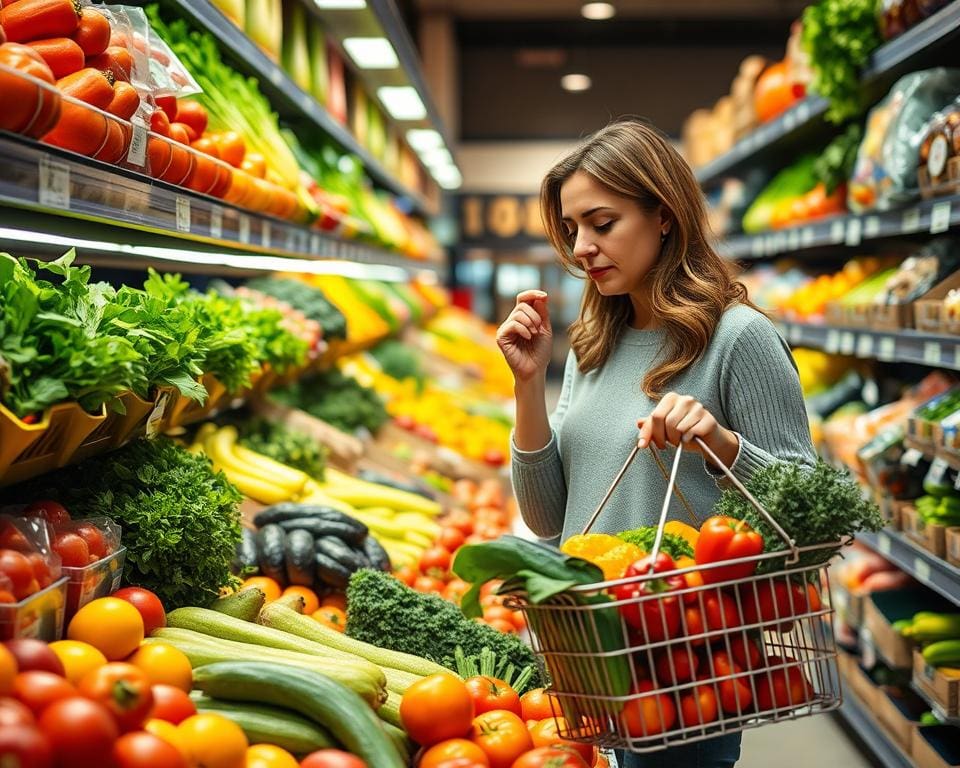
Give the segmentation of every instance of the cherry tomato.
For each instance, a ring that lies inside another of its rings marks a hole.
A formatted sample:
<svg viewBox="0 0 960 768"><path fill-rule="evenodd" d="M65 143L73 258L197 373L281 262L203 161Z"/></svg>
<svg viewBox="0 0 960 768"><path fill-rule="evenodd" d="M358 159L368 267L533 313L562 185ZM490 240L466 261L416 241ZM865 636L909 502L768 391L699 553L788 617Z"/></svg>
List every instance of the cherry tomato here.
<svg viewBox="0 0 960 768"><path fill-rule="evenodd" d="M433 593L441 595L446 586L442 580L434 577L424 575L416 577L413 586L414 589L423 593Z"/></svg>
<svg viewBox="0 0 960 768"><path fill-rule="evenodd" d="M122 731L126 732L139 728L148 717L153 706L153 698L148 677L144 672L131 664L120 662L113 662L87 673L80 682L78 688L82 695L105 706L115 718Z"/></svg>
<svg viewBox="0 0 960 768"><path fill-rule="evenodd" d="M344 611L334 606L329 606L320 608L311 615L313 619L326 626L340 632L345 632L346 622L346 615Z"/></svg>
<svg viewBox="0 0 960 768"><path fill-rule="evenodd" d="M491 768L510 768L515 760L534 746L530 733L519 716L511 712L500 710L495 710L478 715L473 721L471 740L479 746L488 756Z"/></svg>
<svg viewBox="0 0 960 768"><path fill-rule="evenodd" d="M48 706L60 700L77 696L77 690L72 684L59 675L47 671L34 670L19 673L14 680L13 694L16 698L30 709L35 717L39 717Z"/></svg>
<svg viewBox="0 0 960 768"><path fill-rule="evenodd" d="M9 549L22 553L29 552L32 548L25 535L18 526L9 520L0 520L0 550Z"/></svg>
<svg viewBox="0 0 960 768"><path fill-rule="evenodd" d="M40 589L45 589L54 581L50 563L42 553L38 552L32 552L27 554L27 558L31 565L34 577L37 581Z"/></svg>
<svg viewBox="0 0 960 768"><path fill-rule="evenodd" d="M409 565L405 565L393 571L393 576L407 586L413 587L415 582L418 577L418 573L416 569Z"/></svg>
<svg viewBox="0 0 960 768"><path fill-rule="evenodd" d="M456 510L448 515L443 522L444 527L450 527L455 528L462 532L465 536L470 536L474 530L474 523L473 519L469 513L463 510Z"/></svg>
<svg viewBox="0 0 960 768"><path fill-rule="evenodd" d="M521 709L521 716L524 721L534 720L538 721L558 716L561 712L559 702L543 688L537 688L526 692L520 699Z"/></svg>
<svg viewBox="0 0 960 768"><path fill-rule="evenodd" d="M594 745L564 739L560 732L569 731L566 720L562 717L551 717L540 721L530 730L531 738L535 747L551 747L562 746L576 753L591 766L595 755Z"/></svg>
<svg viewBox="0 0 960 768"><path fill-rule="evenodd" d="M19 670L19 666L16 658L10 650L0 645L0 696L5 696L10 694L13 689L13 681Z"/></svg>
<svg viewBox="0 0 960 768"><path fill-rule="evenodd" d="M50 768L53 764L53 753L47 739L37 727L28 724L14 725L5 728L0 723L0 759L3 765L26 768Z"/></svg>
<svg viewBox="0 0 960 768"><path fill-rule="evenodd" d="M0 733L6 728L11 728L15 726L33 726L36 722L34 715L26 705L12 698L0 698Z"/></svg>
<svg viewBox="0 0 960 768"><path fill-rule="evenodd" d="M450 552L455 552L459 547L463 545L466 539L466 534L459 528L453 526L443 527L435 542L441 547Z"/></svg>
<svg viewBox="0 0 960 768"><path fill-rule="evenodd" d="M75 533L86 541L91 557L95 558L99 560L105 557L110 553L108 544L104 535L98 527L92 523L86 522L80 522L75 528Z"/></svg>
<svg viewBox="0 0 960 768"><path fill-rule="evenodd" d="M59 764L68 765L72 768L101 768L110 763L113 746L119 736L119 730L109 711L102 705L88 699L75 696L57 701L46 708L40 718L40 726L50 743L55 757Z"/></svg>
<svg viewBox="0 0 960 768"><path fill-rule="evenodd" d="M717 719L718 713L717 699L712 685L703 684L688 690L680 695L680 711L681 723L685 727L713 722Z"/></svg>
<svg viewBox="0 0 960 768"><path fill-rule="evenodd" d="M175 686L186 692L191 691L193 678L192 669L189 658L179 649L166 643L150 643L141 645L134 654L129 657L128 662L143 671L151 685L164 684Z"/></svg>
<svg viewBox="0 0 960 768"><path fill-rule="evenodd" d="M655 655L654 668L656 675L656 680L662 688L693 680L696 676L700 663L700 658L685 645L680 645L658 651Z"/></svg>
<svg viewBox="0 0 960 768"><path fill-rule="evenodd" d="M187 761L177 748L155 735L144 731L139 731L122 735L116 742L113 748L113 760L117 768L187 768Z"/></svg>
<svg viewBox="0 0 960 768"><path fill-rule="evenodd" d="M459 605L463 596L470 588L470 584L460 579L456 578L447 583L442 595L445 599Z"/></svg>
<svg viewBox="0 0 960 768"><path fill-rule="evenodd" d="M486 622L489 626L505 634L513 634L517 632L516 625L511 621L503 619L492 619Z"/></svg>
<svg viewBox="0 0 960 768"><path fill-rule="evenodd" d="M334 749L325 749L308 754L300 763L300 768L367 768L366 763L358 757L349 753Z"/></svg>
<svg viewBox="0 0 960 768"><path fill-rule="evenodd" d="M61 532L56 535L53 544L53 549L60 555L62 566L77 568L84 567L90 564L90 553L86 541L77 534L70 532Z"/></svg>
<svg viewBox="0 0 960 768"><path fill-rule="evenodd" d="M471 765L489 766L489 760L484 751L476 744L466 739L460 738L446 740L434 745L425 751L418 764L418 768L437 768L442 765L447 765L456 759L467 761Z"/></svg>
<svg viewBox="0 0 960 768"><path fill-rule="evenodd" d="M135 607L142 617L145 635L149 635L156 629L166 626L165 610L159 598L151 591L137 587L126 587L115 592L113 596L129 603Z"/></svg>
<svg viewBox="0 0 960 768"><path fill-rule="evenodd" d="M412 739L423 746L429 746L448 739L462 737L469 732L474 718L474 705L469 691L460 679L450 674L436 673L425 677L411 685L404 694L400 706L400 717L404 728ZM444 712L444 717L438 717L437 712Z"/></svg>
<svg viewBox="0 0 960 768"><path fill-rule="evenodd" d="M594 762L587 762L575 751L565 746L542 746L534 749L523 754L512 764L511 768L590 768Z"/></svg>
<svg viewBox="0 0 960 768"><path fill-rule="evenodd" d="M512 625L514 611L502 605L493 605L483 609L483 617L488 623L495 620L502 620Z"/></svg>
<svg viewBox="0 0 960 768"><path fill-rule="evenodd" d="M166 721L170 723L177 724L197 713L195 705L186 692L174 686L165 684L156 684L150 687L153 697L153 708L150 714L150 718Z"/></svg>
<svg viewBox="0 0 960 768"><path fill-rule="evenodd" d="M11 582L13 594L20 601L37 590L33 586L37 584L30 561L21 552L10 549L0 549L0 574L6 575Z"/></svg>
<svg viewBox="0 0 960 768"><path fill-rule="evenodd" d="M654 684L650 680L639 681L636 691L639 696L628 701L620 715L623 725L631 738L642 738L652 736L670 730L676 722L676 708L672 696L655 692Z"/></svg>
<svg viewBox="0 0 960 768"><path fill-rule="evenodd" d="M510 711L519 716L521 712L519 696L513 688L503 681L492 677L482 676L477 676L466 679L465 684L473 700L475 715L494 710L505 710Z"/></svg>
<svg viewBox="0 0 960 768"><path fill-rule="evenodd" d="M55 527L57 527L71 520L70 514L64 506L58 502L51 500L36 501L25 507L21 514L26 517L39 517L44 519Z"/></svg>
<svg viewBox="0 0 960 768"><path fill-rule="evenodd" d="M452 557L451 552L442 546L434 546L425 550L421 555L419 562L419 566L422 573L429 576L441 577L449 571Z"/></svg>

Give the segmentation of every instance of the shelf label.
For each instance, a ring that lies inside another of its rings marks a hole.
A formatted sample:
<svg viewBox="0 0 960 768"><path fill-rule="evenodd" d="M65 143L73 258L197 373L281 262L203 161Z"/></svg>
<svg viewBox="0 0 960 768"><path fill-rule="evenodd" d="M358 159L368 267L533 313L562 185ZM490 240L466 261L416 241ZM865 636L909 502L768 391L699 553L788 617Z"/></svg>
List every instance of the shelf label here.
<svg viewBox="0 0 960 768"><path fill-rule="evenodd" d="M916 467L924 457L923 453L919 450L914 448L910 448L901 456L900 463L905 466Z"/></svg>
<svg viewBox="0 0 960 768"><path fill-rule="evenodd" d="M39 161L38 192L38 202L43 206L54 208L69 209L71 200L70 189L70 167L65 163L53 159L47 155L42 155Z"/></svg>
<svg viewBox="0 0 960 768"><path fill-rule="evenodd" d="M753 237L751 240L751 255L755 258L760 258L764 256L764 243L762 237Z"/></svg>
<svg viewBox="0 0 960 768"><path fill-rule="evenodd" d="M169 397L167 392L161 392L153 409L148 417L145 427L145 434L148 440L154 438L158 435L160 424L165 414Z"/></svg>
<svg viewBox="0 0 960 768"><path fill-rule="evenodd" d="M132 136L129 151L127 157L127 163L143 168L146 163L148 136L147 126L138 118L131 119L132 129Z"/></svg>
<svg viewBox="0 0 960 768"><path fill-rule="evenodd" d="M941 202L934 205L931 212L930 234L936 234L948 231L950 227L951 209L951 202Z"/></svg>
<svg viewBox="0 0 960 768"><path fill-rule="evenodd" d="M831 354L835 354L839 351L840 343L840 332L832 329L827 332L826 340L824 346L825 351Z"/></svg>
<svg viewBox="0 0 960 768"><path fill-rule="evenodd" d="M848 220L846 230L845 244L852 247L857 246L861 243L862 235L862 222L860 218L852 218Z"/></svg>
<svg viewBox="0 0 960 768"><path fill-rule="evenodd" d="M271 248L271 222L264 220L261 227L261 245L266 248Z"/></svg>
<svg viewBox="0 0 960 768"><path fill-rule="evenodd" d="M803 227L800 233L800 241L801 247L807 248L813 245L815 238L815 230L811 227Z"/></svg>
<svg viewBox="0 0 960 768"><path fill-rule="evenodd" d="M309 254L316 255L320 253L320 236L315 233L311 233L309 240Z"/></svg>
<svg viewBox="0 0 960 768"><path fill-rule="evenodd" d="M222 239L223 229L223 209L217 205L211 206L210 219L210 236L215 239Z"/></svg>
<svg viewBox="0 0 960 768"><path fill-rule="evenodd" d="M852 355L856 348L856 334L852 332L843 332L841 335L839 350L843 355Z"/></svg>
<svg viewBox="0 0 960 768"><path fill-rule="evenodd" d="M795 129L797 124L797 117L794 110L789 110L784 117L783 124L785 131L789 132Z"/></svg>
<svg viewBox="0 0 960 768"><path fill-rule="evenodd" d="M864 224L864 238L876 238L880 232L880 219L875 216L870 216L865 219Z"/></svg>
<svg viewBox="0 0 960 768"><path fill-rule="evenodd" d="M865 668L872 668L877 662L878 656L872 632L868 627L860 627L859 637L862 654L861 655L861 662Z"/></svg>
<svg viewBox="0 0 960 768"><path fill-rule="evenodd" d="M284 76L281 70L276 66L271 66L269 69L269 79L274 85L279 87L283 84L284 80Z"/></svg>
<svg viewBox="0 0 960 768"><path fill-rule="evenodd" d="M291 227L285 227L285 249L290 252L297 252L297 237L298 233Z"/></svg>
<svg viewBox="0 0 960 768"><path fill-rule="evenodd" d="M879 360L889 362L894 360L896 356L896 341L894 337L881 337L878 346L877 357Z"/></svg>
<svg viewBox="0 0 960 768"><path fill-rule="evenodd" d="M804 99L796 108L797 123L806 123L810 118L810 104Z"/></svg>
<svg viewBox="0 0 960 768"><path fill-rule="evenodd" d="M914 207L903 213L901 224L901 229L903 233L910 233L918 231L920 227L920 212L918 208Z"/></svg>
<svg viewBox="0 0 960 768"><path fill-rule="evenodd" d="M830 237L831 243L838 243L843 242L845 234L845 225L843 220L835 220L831 226Z"/></svg>
<svg viewBox="0 0 960 768"><path fill-rule="evenodd" d="M176 227L179 232L190 232L191 226L191 213L190 202L188 198L181 196L176 196Z"/></svg>
<svg viewBox="0 0 960 768"><path fill-rule="evenodd" d="M246 244L250 244L251 234L251 226L249 216L242 213L238 215L238 234L240 242Z"/></svg>
<svg viewBox="0 0 960 768"><path fill-rule="evenodd" d="M869 334L861 334L857 340L856 355L862 358L869 358L873 352L873 336Z"/></svg>
<svg viewBox="0 0 960 768"><path fill-rule="evenodd" d="M882 554L889 555L891 551L891 541L889 537L881 533L878 537L878 549Z"/></svg>
<svg viewBox="0 0 960 768"><path fill-rule="evenodd" d="M918 555L914 560L913 569L913 575L920 580L925 581L929 581L931 576L931 568L928 562Z"/></svg>
<svg viewBox="0 0 960 768"><path fill-rule="evenodd" d="M923 361L925 365L936 366L940 365L941 359L941 347L939 343L935 342L925 342L923 348Z"/></svg>
<svg viewBox="0 0 960 768"><path fill-rule="evenodd" d="M788 244L789 250L796 250L800 248L801 242L801 234L799 228L792 228L787 234Z"/></svg>

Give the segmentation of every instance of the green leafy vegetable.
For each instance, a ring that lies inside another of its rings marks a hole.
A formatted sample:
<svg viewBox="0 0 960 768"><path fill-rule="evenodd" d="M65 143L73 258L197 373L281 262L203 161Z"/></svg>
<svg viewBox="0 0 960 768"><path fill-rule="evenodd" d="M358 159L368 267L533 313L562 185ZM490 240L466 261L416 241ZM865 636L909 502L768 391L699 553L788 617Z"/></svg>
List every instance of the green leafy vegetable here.
<svg viewBox="0 0 960 768"><path fill-rule="evenodd" d="M300 470L317 480L323 480L326 461L326 451L323 445L309 435L292 429L281 423L261 418L238 420L238 428L240 435L240 444L256 452L267 456L282 463Z"/></svg>
<svg viewBox="0 0 960 768"><path fill-rule="evenodd" d="M618 533L617 537L622 540L636 545L649 554L652 551L658 527L654 525ZM665 531L661 543L661 550L674 559L684 556L693 557L694 551L688 542L679 535L669 533Z"/></svg>
<svg viewBox="0 0 960 768"><path fill-rule="evenodd" d="M507 658L497 659L496 655L487 647L482 648L479 654L470 656L466 655L461 647L457 646L455 650L455 661L457 673L464 679L481 675L503 681L515 691L520 694L524 693L536 671L533 666L528 666L518 671Z"/></svg>
<svg viewBox="0 0 960 768"><path fill-rule="evenodd" d="M383 403L375 392L336 369L330 369L310 379L293 383L289 386L272 392L270 397L282 403L302 410L346 432L352 432L363 427L373 433L389 419Z"/></svg>
<svg viewBox="0 0 960 768"><path fill-rule="evenodd" d="M418 389L422 389L425 377L418 354L408 346L399 341L391 339L381 342L369 352L380 365L384 373L396 379L401 380L408 378L414 379L418 385Z"/></svg>
<svg viewBox="0 0 960 768"><path fill-rule="evenodd" d="M813 168L816 179L825 185L826 195L831 195L840 185L846 183L852 176L858 150L863 137L863 127L858 123L851 123L842 135L833 139L816 160Z"/></svg>
<svg viewBox="0 0 960 768"><path fill-rule="evenodd" d="M312 287L301 281L292 279L268 277L251 280L247 284L247 288L277 299L298 310L309 319L319 323L323 331L324 339L346 339L346 319L337 307L331 303L319 289Z"/></svg>

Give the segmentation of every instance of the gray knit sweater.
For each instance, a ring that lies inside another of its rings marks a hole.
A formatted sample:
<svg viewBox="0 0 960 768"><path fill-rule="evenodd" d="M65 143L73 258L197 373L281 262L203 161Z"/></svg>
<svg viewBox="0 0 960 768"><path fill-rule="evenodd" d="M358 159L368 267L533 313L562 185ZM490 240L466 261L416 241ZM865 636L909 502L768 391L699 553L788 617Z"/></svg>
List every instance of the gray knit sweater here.
<svg viewBox="0 0 960 768"><path fill-rule="evenodd" d="M550 418L552 436L548 445L534 452L512 448L512 477L523 520L542 539L566 538L580 532L634 445L637 435L636 418L649 414L656 404L641 391L641 381L661 353L666 337L664 330L641 331L627 328L603 368L580 374L572 351L567 359L559 403ZM769 320L748 306L738 305L726 310L703 357L668 385L670 390L695 397L727 428L740 435L740 449L732 470L745 483L753 472L777 459L813 463L815 459L797 371L786 343ZM657 522L667 484L648 450L640 452L590 531L611 533ZM718 499L724 478L696 452L684 451L677 482L702 522ZM689 517L674 495L669 518L690 522ZM670 446L661 456L668 470L674 455Z"/></svg>

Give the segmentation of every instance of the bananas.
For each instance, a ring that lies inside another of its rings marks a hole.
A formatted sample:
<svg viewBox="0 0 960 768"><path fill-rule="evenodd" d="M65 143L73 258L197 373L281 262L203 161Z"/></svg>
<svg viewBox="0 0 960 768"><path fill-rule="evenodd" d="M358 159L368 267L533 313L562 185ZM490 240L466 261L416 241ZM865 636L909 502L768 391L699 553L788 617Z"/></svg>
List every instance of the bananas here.
<svg viewBox="0 0 960 768"><path fill-rule="evenodd" d="M902 635L918 642L933 642L956 639L960 642L960 613L917 612L911 620L907 620L902 624L898 621L898 629Z"/></svg>
<svg viewBox="0 0 960 768"><path fill-rule="evenodd" d="M936 667L951 666L956 666L960 665L960 639L956 639L943 640L932 643L924 648L922 652L923 657L926 663Z"/></svg>

